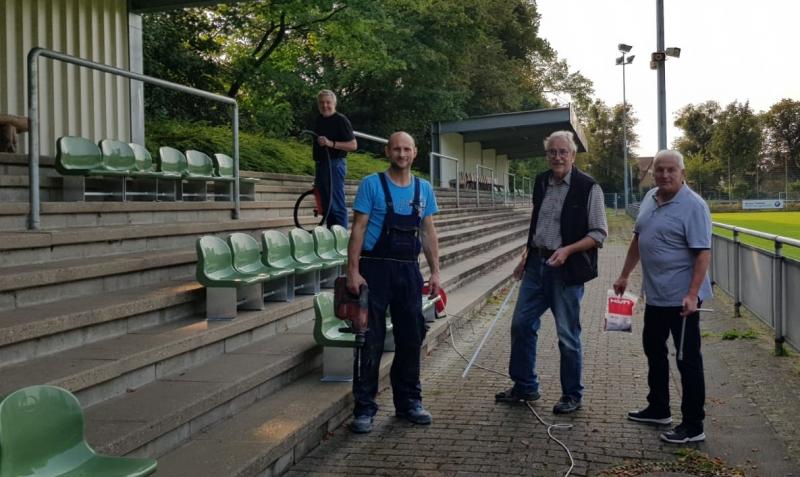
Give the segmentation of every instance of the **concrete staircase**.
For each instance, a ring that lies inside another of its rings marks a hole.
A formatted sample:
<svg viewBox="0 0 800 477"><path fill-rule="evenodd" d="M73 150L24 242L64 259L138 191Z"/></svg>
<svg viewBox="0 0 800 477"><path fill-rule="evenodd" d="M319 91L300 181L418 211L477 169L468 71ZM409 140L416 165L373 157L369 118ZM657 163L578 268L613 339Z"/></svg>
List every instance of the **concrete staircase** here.
<svg viewBox="0 0 800 477"><path fill-rule="evenodd" d="M73 391L86 409L88 439L100 452L150 456L160 459L158 475L231 476L279 475L350 414L349 384L320 383L321 350L312 337L312 297L302 296L289 303L268 303L263 311L242 312L231 322L205 322L203 289L194 279L196 238L207 233L222 236L238 230L256 235L269 227L286 231L293 227L292 210L298 191L307 190L312 178L274 174L251 174L259 179L256 202L242 202L242 219L231 220L231 202L162 203L146 202L42 202L42 231L25 231L27 204L24 200L0 202L0 396L30 384L51 383ZM437 216L443 282L449 296L448 317L432 323L425 349L435 346L451 320L464 318L484 302L491 292L506 281L525 242L530 209L489 204L489 195L481 196L482 207L475 207L475 194L462 193L461 208L456 208L454 191L436 191L442 212ZM0 157L4 181L0 181L0 194L27 200L27 191L4 191L4 184L23 184L28 172L19 158ZM348 183L348 198L352 200L356 183ZM59 178L52 175L55 197ZM390 363L391 353L385 354L385 367ZM307 209L307 222L314 221Z"/></svg>

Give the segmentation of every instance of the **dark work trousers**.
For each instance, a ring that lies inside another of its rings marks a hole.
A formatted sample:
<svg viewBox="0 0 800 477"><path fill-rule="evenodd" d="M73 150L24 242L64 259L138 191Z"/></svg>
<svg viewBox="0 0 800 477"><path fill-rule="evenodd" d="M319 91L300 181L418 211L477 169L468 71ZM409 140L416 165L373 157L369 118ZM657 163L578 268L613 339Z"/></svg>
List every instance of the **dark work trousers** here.
<svg viewBox="0 0 800 477"><path fill-rule="evenodd" d="M353 383L353 392L355 401L354 416L374 416L378 409L375 399L378 391L379 369L386 331L386 310L390 310L395 343L395 353L390 374L395 410L403 412L421 403L420 366L421 345L426 333L426 329L421 307L422 276L417 262L362 257L360 261L360 272L368 284L369 292L369 329L366 334L361 361L361 378Z"/></svg>
<svg viewBox="0 0 800 477"><path fill-rule="evenodd" d="M329 214L325 223L329 227L336 224L348 229L348 213L345 201L345 191L346 161L343 159L326 160L328 159L316 162L315 167L315 183L320 194L323 210L319 213L324 214L328 207L329 200L332 200Z"/></svg>
<svg viewBox="0 0 800 477"><path fill-rule="evenodd" d="M658 415L670 415L669 394L669 368L667 340L671 332L676 351L680 346L682 322L681 307L663 307L646 305L644 318L643 345L649 366L648 377L649 393L647 398L651 409ZM683 417L683 424L693 431L703 431L705 391L703 364L701 352L701 340L699 324L699 311L687 316L682 360L677 360L677 366L681 376L682 392L681 410Z"/></svg>

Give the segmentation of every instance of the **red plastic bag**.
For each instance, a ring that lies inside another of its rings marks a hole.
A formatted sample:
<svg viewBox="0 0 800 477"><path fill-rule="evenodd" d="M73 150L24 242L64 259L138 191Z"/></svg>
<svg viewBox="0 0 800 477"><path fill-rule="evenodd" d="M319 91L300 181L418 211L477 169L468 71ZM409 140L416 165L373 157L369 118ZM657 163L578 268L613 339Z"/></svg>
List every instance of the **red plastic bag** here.
<svg viewBox="0 0 800 477"><path fill-rule="evenodd" d="M636 296L626 292L622 296L618 296L613 290L608 290L607 297L607 309L604 322L604 331L613 331L632 332L632 319L634 312L635 305L638 300Z"/></svg>

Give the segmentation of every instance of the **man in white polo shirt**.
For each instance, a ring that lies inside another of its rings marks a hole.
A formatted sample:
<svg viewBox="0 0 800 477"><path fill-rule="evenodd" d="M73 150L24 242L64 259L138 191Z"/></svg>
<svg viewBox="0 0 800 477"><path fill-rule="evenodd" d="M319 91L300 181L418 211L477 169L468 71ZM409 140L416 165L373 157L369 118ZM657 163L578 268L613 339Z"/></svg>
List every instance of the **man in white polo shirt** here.
<svg viewBox="0 0 800 477"><path fill-rule="evenodd" d="M668 424L672 422L669 400L669 367L667 341L671 332L676 349L683 340L682 358L677 361L683 392L681 405L682 423L670 431L661 434L661 440L672 443L698 442L706 439L703 427L705 391L698 309L701 303L710 298L712 294L708 271L711 254L711 221L709 209L704 200L686 185L683 157L678 151L662 150L657 153L654 160L654 176L657 187L649 191L642 200L632 239L621 274L614 284L615 293L621 294L626 290L629 275L640 259L642 263L646 306L644 318L643 345L648 362L648 405L645 409L628 413L628 418L634 421L655 424Z"/></svg>

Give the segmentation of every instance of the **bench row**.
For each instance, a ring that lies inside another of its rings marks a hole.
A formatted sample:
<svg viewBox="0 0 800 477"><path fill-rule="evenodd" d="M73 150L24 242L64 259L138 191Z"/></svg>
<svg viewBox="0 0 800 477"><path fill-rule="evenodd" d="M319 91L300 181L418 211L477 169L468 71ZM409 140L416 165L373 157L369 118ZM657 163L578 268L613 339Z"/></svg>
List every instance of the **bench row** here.
<svg viewBox="0 0 800 477"><path fill-rule="evenodd" d="M102 140L98 145L85 138L72 136L58 138L55 167L64 177L64 200L83 200L90 196L99 195L117 197L124 201L130 198L151 197L157 200L232 200L234 187L234 161L230 156L219 153L213 155L213 159L204 153L196 150L187 150L186 154L167 146L161 147L156 162L146 148L138 144L109 139ZM240 195L247 199L254 199L255 181L240 179ZM100 183L86 182L92 179L103 179Z"/></svg>
<svg viewBox="0 0 800 477"><path fill-rule="evenodd" d="M206 317L211 320L236 318L237 309L254 310L263 309L265 300L291 301L296 294L317 294L322 286L331 287L346 262L347 244L349 237L347 230L340 226L334 226L332 231L319 225L310 233L298 228L291 230L288 236L278 230L268 230L261 233L261 247L255 238L245 233L233 233L228 236L227 241L215 236L203 236L198 239L196 245L197 257L196 278L206 289Z"/></svg>

